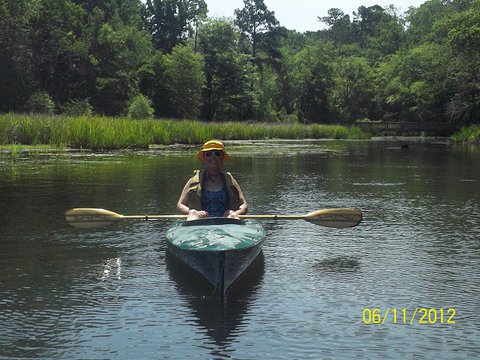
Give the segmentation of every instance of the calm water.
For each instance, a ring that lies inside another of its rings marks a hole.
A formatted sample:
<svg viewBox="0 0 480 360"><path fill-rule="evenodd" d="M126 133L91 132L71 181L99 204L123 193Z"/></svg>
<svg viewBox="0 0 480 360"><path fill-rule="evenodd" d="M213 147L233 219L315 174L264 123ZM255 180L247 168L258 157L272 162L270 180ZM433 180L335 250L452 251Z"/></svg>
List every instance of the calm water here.
<svg viewBox="0 0 480 360"><path fill-rule="evenodd" d="M193 149L162 151L138 154L71 155L45 159L40 156L16 160L0 159L0 358L71 359L152 359L167 358L300 359L404 358L473 359L480 357L480 149L439 144L411 143L406 151L399 150L401 143L373 142L329 142L271 143L230 146L232 158L225 168L235 173L250 203L251 213L301 214L326 207L360 207L364 213L364 222L352 229L328 229L303 221L263 222L268 236L262 254L242 280L232 290L226 302L222 304L166 250L164 235L169 222L123 222L101 230L89 231L67 227L62 212L71 207L101 207L124 214L173 214L179 191L198 163ZM372 317L376 307L382 318Z"/></svg>

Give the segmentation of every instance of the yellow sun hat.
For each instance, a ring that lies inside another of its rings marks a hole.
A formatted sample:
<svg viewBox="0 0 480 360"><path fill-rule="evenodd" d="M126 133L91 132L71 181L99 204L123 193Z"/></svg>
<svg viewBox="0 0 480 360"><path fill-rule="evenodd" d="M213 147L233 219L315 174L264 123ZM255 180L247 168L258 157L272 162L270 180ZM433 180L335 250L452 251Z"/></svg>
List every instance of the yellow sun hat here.
<svg viewBox="0 0 480 360"><path fill-rule="evenodd" d="M211 140L204 143L202 148L197 154L198 159L202 161L206 160L205 159L204 153L208 151L222 151L223 155L223 161L225 161L229 160L230 156L226 153L224 144L221 141L217 140Z"/></svg>

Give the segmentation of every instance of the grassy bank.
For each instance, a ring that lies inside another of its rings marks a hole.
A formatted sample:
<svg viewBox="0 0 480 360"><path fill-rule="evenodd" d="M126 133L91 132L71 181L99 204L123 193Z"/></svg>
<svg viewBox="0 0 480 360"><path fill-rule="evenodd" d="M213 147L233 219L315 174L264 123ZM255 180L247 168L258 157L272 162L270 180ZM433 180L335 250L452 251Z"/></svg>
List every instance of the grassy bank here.
<svg viewBox="0 0 480 360"><path fill-rule="evenodd" d="M31 115L7 114L0 116L0 145L11 144L19 144L32 145L44 144L56 147L66 147L80 149L108 149L147 148L152 144L166 145L178 143L187 144L198 144L210 139L215 138L226 140L236 140L249 139L253 140L274 139L318 139L322 138L341 139L366 139L370 136L358 128L335 125L311 124L313 125L287 124L243 123L242 122L208 123L184 120L135 120L124 118L98 117L67 117L61 116L55 117Z"/></svg>
<svg viewBox="0 0 480 360"><path fill-rule="evenodd" d="M480 125L472 125L467 127L463 128L452 136L452 137L455 141L464 142L479 142L480 144Z"/></svg>

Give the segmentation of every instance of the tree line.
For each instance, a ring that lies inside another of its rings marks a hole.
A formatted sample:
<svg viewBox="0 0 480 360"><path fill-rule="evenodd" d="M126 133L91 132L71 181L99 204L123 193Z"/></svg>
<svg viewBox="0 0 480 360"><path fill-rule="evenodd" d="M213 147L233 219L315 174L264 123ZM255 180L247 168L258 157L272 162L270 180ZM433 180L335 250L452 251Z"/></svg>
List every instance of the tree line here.
<svg viewBox="0 0 480 360"><path fill-rule="evenodd" d="M352 123L356 121L443 121L479 123L480 109L480 0L430 0L401 14L393 7L361 6L351 16L336 8L329 9L328 16L318 18L320 31L300 33L283 27L262 0L244 0L243 8L236 9L230 18L209 18L207 4L202 0L0 0L0 112L26 112L30 100L40 92L50 99L57 113L77 103L87 104L95 113L116 116L125 114L133 99L143 96L157 117L200 119L208 121L285 121L311 123Z"/></svg>

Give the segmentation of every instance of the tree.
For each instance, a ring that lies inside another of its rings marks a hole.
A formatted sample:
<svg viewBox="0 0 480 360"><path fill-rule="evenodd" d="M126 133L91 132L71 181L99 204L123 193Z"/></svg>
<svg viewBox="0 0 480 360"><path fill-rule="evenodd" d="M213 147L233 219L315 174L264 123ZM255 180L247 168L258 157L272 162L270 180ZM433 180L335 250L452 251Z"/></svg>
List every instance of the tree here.
<svg viewBox="0 0 480 360"><path fill-rule="evenodd" d="M442 85L442 80L445 76L444 69L445 58L440 47L434 44L424 44L405 53L399 53L393 56L379 67L377 77L376 101L379 105L380 111L384 114L384 118L388 120L411 121L424 121L441 120L444 114L445 90Z"/></svg>
<svg viewBox="0 0 480 360"><path fill-rule="evenodd" d="M203 117L207 120L235 120L252 118L253 114L252 104L253 96L250 85L252 81L252 68L250 56L240 52L237 45L239 36L235 31L232 23L222 20L212 20L201 27L199 31L199 48L205 59L205 68L206 84L203 103Z"/></svg>
<svg viewBox="0 0 480 360"><path fill-rule="evenodd" d="M90 55L96 76L94 83L95 84L94 95L92 98L94 106L108 115L117 115L125 111L128 102L137 91L138 85L138 70L151 50L148 34L141 32L130 26L119 25L117 29L105 22L100 28L95 43L95 47Z"/></svg>
<svg viewBox="0 0 480 360"><path fill-rule="evenodd" d="M328 16L324 17L318 17L319 21L324 23L330 28L326 30L327 38L333 42L338 45L350 44L356 41L355 34L352 24L350 20L350 16L337 8L332 8L328 10Z"/></svg>
<svg viewBox="0 0 480 360"><path fill-rule="evenodd" d="M436 21L444 17L448 12L449 8L444 0L428 0L417 8L411 6L406 13L407 36L408 42L412 48L421 44L432 40L432 35L433 27Z"/></svg>
<svg viewBox="0 0 480 360"><path fill-rule="evenodd" d="M278 95L275 102L277 109L278 109L289 115L296 113L296 97L294 87L293 75L295 68L295 54L299 52L306 44L308 40L306 36L295 31L288 31L285 37L281 38L281 46L279 47L280 55L280 65L276 71L277 77Z"/></svg>
<svg viewBox="0 0 480 360"><path fill-rule="evenodd" d="M0 100L0 112L4 112L20 108L26 101L35 86L32 65L32 56L29 39L30 34L29 19L31 14L27 6L28 2L24 0L11 1L7 0L0 0Z"/></svg>
<svg viewBox="0 0 480 360"><path fill-rule="evenodd" d="M263 0L244 0L244 8L235 10L235 18L234 22L240 30L242 42L245 46L245 52L250 55L253 63L250 86L253 97L253 102L251 105L255 119L262 119L275 117L273 109L273 101L276 91L274 84L276 79L275 73L272 68L278 67L278 61L280 56L279 47L279 39L285 35L286 29L280 28L273 11L268 10Z"/></svg>
<svg viewBox="0 0 480 360"><path fill-rule="evenodd" d="M335 62L333 79L334 83L330 95L329 102L333 109L334 113L338 114L341 120L351 122L363 118L371 118L373 113L373 86L374 74L366 59L354 56L341 59Z"/></svg>
<svg viewBox="0 0 480 360"><path fill-rule="evenodd" d="M83 22L86 12L82 7L69 0L38 0L30 18L31 36L30 43L32 54L32 65L38 87L48 93L58 105L71 99L84 97L88 83L89 61L88 57L89 41L85 34L85 30Z"/></svg>
<svg viewBox="0 0 480 360"><path fill-rule="evenodd" d="M451 14L436 22L434 26L434 33L448 58L445 66L449 73L449 77L442 77L445 86L450 89L452 94L447 108L447 112L450 118L456 121L461 121L470 123L479 122L480 116L480 77L479 73L480 63L480 0L475 0L470 7L460 12Z"/></svg>
<svg viewBox="0 0 480 360"><path fill-rule="evenodd" d="M244 9L235 9L234 13L235 15L235 19L234 23L238 26L243 36L245 36L249 39L251 46L251 53L254 60L256 59L257 54L257 50L262 40L263 35L273 30L278 24L273 11L268 10L263 0L243 0L244 4Z"/></svg>
<svg viewBox="0 0 480 360"><path fill-rule="evenodd" d="M368 48L378 53L378 56L374 56L373 59L374 60L380 57L393 54L400 50L406 42L405 30L404 27L403 22L395 13L395 8L389 7L390 12L377 26L373 35L368 38Z"/></svg>
<svg viewBox="0 0 480 360"><path fill-rule="evenodd" d="M373 62L379 57L386 55L392 54L401 48L404 42L403 32L404 33L402 21L396 14L396 9L392 6L383 9L378 4L370 7L360 6L357 13L354 13L354 19L353 24L356 34L358 44L363 48L372 50L378 54L373 53L370 57Z"/></svg>
<svg viewBox="0 0 480 360"><path fill-rule="evenodd" d="M192 119L197 118L200 113L202 93L205 83L204 67L205 67L203 55L195 53L189 46L183 45L177 45L170 54L165 55L165 60L167 88L169 89L172 95L172 100L175 116L182 118L188 118Z"/></svg>
<svg viewBox="0 0 480 360"><path fill-rule="evenodd" d="M316 42L307 45L300 51L294 55L291 72L296 105L299 119L305 122L327 122L331 121L328 103L328 96L332 83L332 66L333 44L328 42Z"/></svg>
<svg viewBox="0 0 480 360"><path fill-rule="evenodd" d="M147 0L144 15L144 19L147 28L152 35L154 47L166 53L170 52L175 46L184 42L187 36L191 36L197 28L199 20L206 18L207 6L204 0Z"/></svg>
<svg viewBox="0 0 480 360"><path fill-rule="evenodd" d="M133 26L139 28L141 25L142 20L141 15L141 11L143 7L142 0L71 0L71 2L82 7L86 12L86 14L91 14L93 11L100 10L103 15L102 22L106 22L116 25L121 24L129 26Z"/></svg>
<svg viewBox="0 0 480 360"><path fill-rule="evenodd" d="M138 69L139 83L139 88L140 92L152 100L152 104L156 115L167 117L174 116L175 112L173 102L173 95L167 86L166 65L164 53L163 55L159 50L153 52L146 58L144 64Z"/></svg>
<svg viewBox="0 0 480 360"><path fill-rule="evenodd" d="M357 12L354 12L354 23L356 28L359 33L361 39L365 39L369 36L374 35L380 23L385 20L388 16L383 8L378 5L368 7L362 6L359 7Z"/></svg>
<svg viewBox="0 0 480 360"><path fill-rule="evenodd" d="M140 0L75 1L71 0L39 0L32 3L31 35L32 62L38 87L48 92L57 104L67 103L73 99L84 99L89 98L97 111L111 115L121 114L125 109L127 102L137 91L137 69L151 49L149 35L141 30Z"/></svg>

